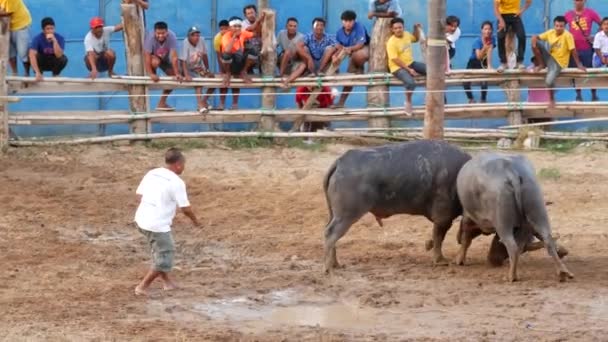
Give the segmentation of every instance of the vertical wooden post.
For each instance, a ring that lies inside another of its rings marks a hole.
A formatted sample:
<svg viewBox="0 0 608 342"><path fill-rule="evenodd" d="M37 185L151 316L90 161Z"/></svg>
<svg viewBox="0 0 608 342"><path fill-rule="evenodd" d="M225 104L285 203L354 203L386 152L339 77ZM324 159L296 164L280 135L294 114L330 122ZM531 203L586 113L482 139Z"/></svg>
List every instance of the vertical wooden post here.
<svg viewBox="0 0 608 342"><path fill-rule="evenodd" d="M518 109L521 101L520 82L516 79L512 79L514 80L509 80L504 83L504 87L507 98L508 104L510 106L508 116L509 125L518 125L523 123L522 111ZM513 31L509 31L506 38L505 47L507 59L514 53L516 44L515 43L515 34ZM514 65L509 67L515 67Z"/></svg>
<svg viewBox="0 0 608 342"><path fill-rule="evenodd" d="M264 8L262 11L265 15L262 25L262 47L261 56L262 78L274 78L277 61L277 55L274 42L275 41L274 34L276 26L276 14L274 10ZM268 86L264 86L262 89L262 109L271 111L276 108L276 88ZM260 128L264 131L274 131L275 127L274 116L262 115L260 121ZM262 6L267 6L267 1L260 1L260 8L263 8Z"/></svg>
<svg viewBox="0 0 608 342"><path fill-rule="evenodd" d="M0 17L0 151L5 152L8 147L9 134L8 115L8 87L5 78L8 72L9 56L9 41L10 37L9 24L9 17Z"/></svg>
<svg viewBox="0 0 608 342"><path fill-rule="evenodd" d="M122 17L124 28L124 35L127 63L127 74L130 76L144 76L145 74L143 51L144 31L143 14L141 9L137 6L133 4L121 4ZM144 114L149 112L149 102L147 86L139 85L130 85L126 87L130 96L129 101L130 111L134 114ZM132 121L130 129L131 133L142 134L151 132L151 126L148 120L136 120Z"/></svg>
<svg viewBox="0 0 608 342"><path fill-rule="evenodd" d="M428 5L428 23L429 27L427 53L427 71L426 82L427 86L426 103L426 109L424 123L423 135L425 139L443 139L444 131L444 99L446 60L446 56L447 52L444 25L446 14L446 0L429 0Z"/></svg>
<svg viewBox="0 0 608 342"><path fill-rule="evenodd" d="M386 49L386 43L391 35L390 18L378 18L375 23L372 30L372 35L370 39L370 46L369 73L384 73L388 72L388 59ZM389 89L389 85L374 85L367 88L367 103L368 107L385 108L389 107L390 103ZM385 128L390 127L390 120L385 117L379 117L377 118L369 118L368 123L369 127L376 128Z"/></svg>

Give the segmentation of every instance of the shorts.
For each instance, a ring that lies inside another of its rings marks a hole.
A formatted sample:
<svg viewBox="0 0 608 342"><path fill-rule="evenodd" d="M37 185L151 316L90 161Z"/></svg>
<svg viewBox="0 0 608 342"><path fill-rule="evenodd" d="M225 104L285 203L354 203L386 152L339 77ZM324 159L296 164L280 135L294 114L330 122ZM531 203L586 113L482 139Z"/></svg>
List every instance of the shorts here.
<svg viewBox="0 0 608 342"><path fill-rule="evenodd" d="M10 59L11 58L19 57L22 62L28 62L29 58L28 58L30 38L30 25L20 30L10 32L9 55Z"/></svg>
<svg viewBox="0 0 608 342"><path fill-rule="evenodd" d="M254 51L249 50L245 50L245 54L238 52L230 54L226 53L222 54L221 59L223 63L230 63L230 68L231 74L235 75L239 75L240 73L244 71L245 64L247 59L250 59L254 61L258 61L258 55L253 52Z"/></svg>
<svg viewBox="0 0 608 342"><path fill-rule="evenodd" d="M600 68L608 66L603 64L601 59L600 58L600 57L595 54L594 53L593 59L593 63L592 61L593 68ZM608 54L604 54L604 57L608 57Z"/></svg>
<svg viewBox="0 0 608 342"><path fill-rule="evenodd" d="M353 64L352 58L350 58L349 64L346 72L358 74L363 74L364 72L364 67L358 68ZM353 53L358 54L365 54L367 60L368 58L369 60L369 46L365 46L360 50L359 50Z"/></svg>
<svg viewBox="0 0 608 342"><path fill-rule="evenodd" d="M157 58L161 61L160 62L158 67L167 75L169 75L173 73L173 67L168 54L163 58L162 59L157 56L153 56L153 58Z"/></svg>
<svg viewBox="0 0 608 342"><path fill-rule="evenodd" d="M138 227L139 232L146 237L146 239L151 249L152 255L152 266L155 271L163 272L167 273L171 271L173 266L174 252L174 241L171 232L154 232L142 229Z"/></svg>
<svg viewBox="0 0 608 342"><path fill-rule="evenodd" d="M306 64L299 57L295 56L290 59L287 64L286 69L286 74L290 74L300 66ZM282 59L284 55L284 52L281 52L277 57L277 67L280 69Z"/></svg>
<svg viewBox="0 0 608 342"><path fill-rule="evenodd" d="M105 52L96 52L97 57L96 62L96 67L98 72L103 72L108 71L109 67L108 61L105 55ZM91 71L91 67L89 63L88 56L89 55L85 55L84 58L85 64L88 70Z"/></svg>
<svg viewBox="0 0 608 342"><path fill-rule="evenodd" d="M592 68L593 66L593 60L594 52L592 48L585 50L577 50L578 55L582 65L587 68ZM571 68L575 68L577 67L576 63L572 57L570 57L569 66Z"/></svg>

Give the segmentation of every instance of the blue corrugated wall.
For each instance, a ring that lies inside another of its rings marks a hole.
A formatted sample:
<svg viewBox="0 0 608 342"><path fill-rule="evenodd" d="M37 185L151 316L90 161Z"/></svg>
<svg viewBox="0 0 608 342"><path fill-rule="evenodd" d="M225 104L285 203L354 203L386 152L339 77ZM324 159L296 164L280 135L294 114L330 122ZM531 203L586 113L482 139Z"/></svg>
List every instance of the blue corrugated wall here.
<svg viewBox="0 0 608 342"><path fill-rule="evenodd" d="M90 18L97 15L103 16L107 24L120 23L120 0L24 0L33 15L32 36L40 31L39 22L45 16L51 16L55 19L57 32L66 38L66 53L70 60L62 76L86 77L87 73L83 63L84 48L82 41L87 31ZM256 1L246 0L150 0L151 8L146 13L147 26L151 27L154 22L161 20L168 22L170 28L183 40L187 27L196 24L201 26L210 51L212 50L210 40L217 31L216 26L219 20L228 18L233 15L242 15L242 6ZM309 32L312 18L320 16L328 20L327 32L334 33L340 28L340 13L346 9L354 9L360 16L359 20L370 30L371 21L367 20L367 0L313 0L299 1L271 0L270 4L278 13L277 29L281 29L287 17L294 16L299 19L301 32ZM464 68L471 51L472 43L479 33L479 26L485 20L494 20L492 0L448 0L448 13L461 17L462 38L457 42L457 54L452 62L454 68ZM13 111L123 109L128 108L126 98L30 99L10 106ZM551 25L552 17L562 14L573 6L571 0L533 0L532 8L523 16L528 36L544 31L546 25ZM19 135L44 135L97 133L97 126L62 127L58 126L15 127ZM412 1L400 0L408 29L418 21L426 27L427 19L427 0ZM121 32L113 36L112 47L119 56L115 72L125 73L124 47ZM259 90L244 91L240 103L242 108L259 108L261 98L255 94ZM171 97L168 103L180 110L189 110L195 107L194 97ZM155 127L155 131L192 130L207 130L205 125L163 125ZM353 91L361 94L352 94L347 103L349 107L365 107L365 88L361 87ZM500 123L495 120L465 120L447 123L456 126L493 126ZM608 0L588 0L587 5L599 12L601 16L608 16ZM293 94L288 93L277 97L278 108L294 107ZM452 87L457 91L448 93L448 103L464 103L466 99L464 92ZM401 89L394 86L391 101L393 107L402 104L404 99ZM564 90L558 92L558 100L574 100L574 91ZM489 101L504 101L504 95L501 91L490 92ZM107 133L125 133L129 128L122 126L112 126L107 128ZM248 129L248 125L231 125L222 128L231 130ZM417 93L414 98L415 104L423 104L425 94ZM529 61L531 54L528 40L525 60ZM608 92L601 90L600 95L603 100L608 100ZM216 68L215 55L210 55L211 64ZM174 93L189 94L193 91L183 90ZM155 106L158 98L151 98L151 105ZM420 57L419 49L415 49L416 57ZM589 97L588 92L584 92L585 99ZM232 102L229 93L228 106ZM419 125L418 121L409 124Z"/></svg>

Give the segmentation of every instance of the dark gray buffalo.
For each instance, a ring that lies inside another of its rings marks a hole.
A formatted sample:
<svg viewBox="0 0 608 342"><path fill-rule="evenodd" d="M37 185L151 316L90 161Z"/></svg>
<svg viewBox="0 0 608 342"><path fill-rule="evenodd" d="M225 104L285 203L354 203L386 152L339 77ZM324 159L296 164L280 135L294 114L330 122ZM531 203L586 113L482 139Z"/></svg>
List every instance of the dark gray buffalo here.
<svg viewBox="0 0 608 342"><path fill-rule="evenodd" d="M551 229L541 189L536 179L533 166L526 157L517 155L481 153L466 163L462 168L457 178L457 190L463 209L463 216L458 236L461 247L455 263L464 264L467 250L470 246L472 239L481 233L488 234L495 232L506 249L510 260L509 281L517 281L517 263L521 251L532 250L539 245L531 242L532 235L541 240L554 261L560 281L573 277L559 257L555 242L551 234ZM498 241L494 241L488 257L500 257Z"/></svg>
<svg viewBox="0 0 608 342"><path fill-rule="evenodd" d="M423 215L433 223L433 235L434 263L439 264L448 264L441 251L442 243L455 218L462 214L462 209L457 196L456 187L456 178L459 170L472 157L456 147L441 141L423 140L382 146L374 148L350 150L336 160L329 170L324 180L324 189L329 209L330 219L325 229L325 271L330 272L338 266L335 244L357 220L370 211L381 226L382 219L397 214Z"/></svg>

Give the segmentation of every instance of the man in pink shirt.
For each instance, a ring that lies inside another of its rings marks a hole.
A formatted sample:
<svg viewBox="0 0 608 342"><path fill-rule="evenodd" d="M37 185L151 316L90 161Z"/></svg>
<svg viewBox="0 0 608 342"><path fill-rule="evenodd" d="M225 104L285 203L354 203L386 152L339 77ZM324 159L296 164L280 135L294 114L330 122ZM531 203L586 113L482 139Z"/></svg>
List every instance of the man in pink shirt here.
<svg viewBox="0 0 608 342"><path fill-rule="evenodd" d="M601 19L597 12L590 8L585 8L586 0L574 0L574 9L566 12L565 16L568 24L570 33L574 36L575 48L583 65L588 68L592 68L593 52L593 42L596 31L592 30L593 23L597 23L598 27L601 26ZM582 101L581 89L576 89L576 101ZM598 101L596 89L591 89L592 97L592 101ZM569 67L576 67L576 64L571 57ZM574 80L572 85L575 85Z"/></svg>

